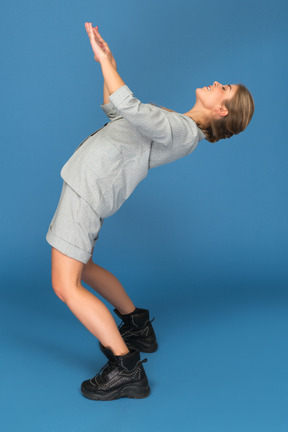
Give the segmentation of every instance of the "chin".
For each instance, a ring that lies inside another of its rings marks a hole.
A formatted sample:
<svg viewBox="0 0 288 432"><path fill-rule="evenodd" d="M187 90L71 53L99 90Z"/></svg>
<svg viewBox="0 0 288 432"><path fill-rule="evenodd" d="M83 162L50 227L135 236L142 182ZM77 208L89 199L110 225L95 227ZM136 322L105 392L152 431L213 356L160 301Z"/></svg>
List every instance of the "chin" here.
<svg viewBox="0 0 288 432"><path fill-rule="evenodd" d="M201 96L203 94L203 90L205 89L202 88L196 88L195 93L196 97L196 101L198 99L202 99Z"/></svg>

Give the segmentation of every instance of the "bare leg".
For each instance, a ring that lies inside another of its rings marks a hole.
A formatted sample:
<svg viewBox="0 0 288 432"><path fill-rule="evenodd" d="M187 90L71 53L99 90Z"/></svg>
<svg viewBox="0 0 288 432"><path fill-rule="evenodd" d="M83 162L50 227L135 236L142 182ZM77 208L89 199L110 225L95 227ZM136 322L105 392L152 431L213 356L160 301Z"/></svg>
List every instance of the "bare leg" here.
<svg viewBox="0 0 288 432"><path fill-rule="evenodd" d="M52 247L52 285L54 290L58 296L69 308L72 312L80 321L102 344L102 345L111 349L115 355L123 355L129 352L129 351L119 331L115 321L107 307L96 297L89 291L82 286L81 281L81 277L83 270L84 264L63 254L56 249Z"/></svg>
<svg viewBox="0 0 288 432"><path fill-rule="evenodd" d="M135 307L132 301L129 297L124 288L118 279L111 273L105 269L96 264L90 259L83 269L82 276L82 281L84 282L96 291L111 304L122 314L126 314L130 313L134 311Z"/></svg>

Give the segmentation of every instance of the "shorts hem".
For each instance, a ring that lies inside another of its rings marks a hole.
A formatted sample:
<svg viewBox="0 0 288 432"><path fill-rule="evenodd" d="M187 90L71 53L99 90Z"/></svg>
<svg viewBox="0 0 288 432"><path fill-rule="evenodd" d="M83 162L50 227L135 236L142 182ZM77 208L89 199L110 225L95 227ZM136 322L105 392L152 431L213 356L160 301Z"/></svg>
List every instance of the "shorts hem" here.
<svg viewBox="0 0 288 432"><path fill-rule="evenodd" d="M92 253L90 253L74 245L73 245L66 241L55 235L49 227L49 231L48 231L46 236L46 240L50 245L69 257L79 261L85 264L87 263L92 256Z"/></svg>

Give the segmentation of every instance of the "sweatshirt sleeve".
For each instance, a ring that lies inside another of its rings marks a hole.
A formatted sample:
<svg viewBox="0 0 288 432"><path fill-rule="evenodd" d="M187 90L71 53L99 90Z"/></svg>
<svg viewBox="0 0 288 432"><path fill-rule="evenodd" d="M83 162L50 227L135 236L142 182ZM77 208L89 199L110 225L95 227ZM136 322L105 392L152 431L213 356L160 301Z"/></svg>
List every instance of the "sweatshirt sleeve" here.
<svg viewBox="0 0 288 432"><path fill-rule="evenodd" d="M115 120L119 118L122 118L122 116L114 106L112 103L113 102L111 102L104 104L104 103L100 105L100 106L104 112L108 117L111 121Z"/></svg>
<svg viewBox="0 0 288 432"><path fill-rule="evenodd" d="M133 94L127 85L123 85L110 95L109 99L121 115L138 129L143 135L160 144L167 146L172 144L183 145L191 140L191 128L189 124L190 119L176 113L172 113L150 104L141 103Z"/></svg>

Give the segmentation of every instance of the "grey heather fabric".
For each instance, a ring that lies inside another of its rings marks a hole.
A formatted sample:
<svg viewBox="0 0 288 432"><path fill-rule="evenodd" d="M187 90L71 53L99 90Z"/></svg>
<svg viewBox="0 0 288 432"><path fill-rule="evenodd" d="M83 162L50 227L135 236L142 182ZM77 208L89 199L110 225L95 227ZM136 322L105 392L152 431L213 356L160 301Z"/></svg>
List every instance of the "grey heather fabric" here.
<svg viewBox="0 0 288 432"><path fill-rule="evenodd" d="M105 126L85 139L79 146L61 170L61 176L66 183L88 202L97 214L103 219L115 213L130 195L136 187L147 175L149 169L172 162L191 153L205 136L193 120L184 114L169 112L161 108L148 104L141 103L133 94L126 84L109 96L109 103L100 105L110 120Z"/></svg>
<svg viewBox="0 0 288 432"><path fill-rule="evenodd" d="M64 254L86 264L92 255L92 250L99 236L99 232L102 226L103 221L94 211L89 204L64 182L63 183L61 194L56 211L55 212L46 235L46 239L49 244Z"/></svg>

